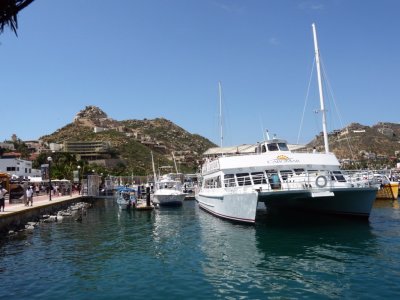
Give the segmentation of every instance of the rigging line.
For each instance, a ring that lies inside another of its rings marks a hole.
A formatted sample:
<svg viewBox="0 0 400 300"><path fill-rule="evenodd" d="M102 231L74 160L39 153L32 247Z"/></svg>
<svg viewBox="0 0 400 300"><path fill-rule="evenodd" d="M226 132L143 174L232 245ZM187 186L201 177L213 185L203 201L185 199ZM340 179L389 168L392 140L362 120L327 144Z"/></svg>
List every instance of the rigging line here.
<svg viewBox="0 0 400 300"><path fill-rule="evenodd" d="M262 115L259 115L259 119L261 127L262 133L263 141L266 141L266 137L265 135L263 122L261 116Z"/></svg>
<svg viewBox="0 0 400 300"><path fill-rule="evenodd" d="M325 70L324 64L322 60L321 58L321 60L322 70L327 84L328 90L331 95L334 106L338 116L341 128L345 128L344 127L342 119L332 88L327 74ZM350 141L350 137L348 133L346 136L347 147L348 146L350 153L352 159L355 160L354 154Z"/></svg>
<svg viewBox="0 0 400 300"><path fill-rule="evenodd" d="M308 85L307 91L305 99L305 103L304 104L302 116L301 120L298 134L297 139L297 144L299 144L299 141L302 128L305 114L305 110L307 105L307 101L309 96L310 87L313 74L313 73L315 66L315 57L313 60L312 69L311 67L311 72Z"/></svg>

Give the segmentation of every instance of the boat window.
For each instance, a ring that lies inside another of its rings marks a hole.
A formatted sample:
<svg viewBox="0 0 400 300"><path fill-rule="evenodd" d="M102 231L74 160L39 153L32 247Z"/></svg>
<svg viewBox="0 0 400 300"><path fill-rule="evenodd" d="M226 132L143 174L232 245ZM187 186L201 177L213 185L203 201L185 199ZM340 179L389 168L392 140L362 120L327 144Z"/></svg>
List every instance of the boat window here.
<svg viewBox="0 0 400 300"><path fill-rule="evenodd" d="M237 174L236 175L236 176L238 183L239 186L247 185L251 185L252 184L251 181L249 174L250 173L239 173Z"/></svg>
<svg viewBox="0 0 400 300"><path fill-rule="evenodd" d="M251 173L251 174L254 184L266 184L266 179L263 172L255 172Z"/></svg>
<svg viewBox="0 0 400 300"><path fill-rule="evenodd" d="M312 175L317 176L319 171L317 170L308 170L308 175Z"/></svg>
<svg viewBox="0 0 400 300"><path fill-rule="evenodd" d="M224 186L227 187L234 187L235 185L235 181L234 174L225 174L224 177Z"/></svg>
<svg viewBox="0 0 400 300"><path fill-rule="evenodd" d="M295 168L294 171L296 175L302 175L300 174L304 173L305 170L302 168Z"/></svg>
<svg viewBox="0 0 400 300"><path fill-rule="evenodd" d="M266 146L264 145L262 145L262 153L265 153L266 151Z"/></svg>
<svg viewBox="0 0 400 300"><path fill-rule="evenodd" d="M346 180L343 175L340 171L334 171L332 172L334 176L338 182L346 182Z"/></svg>
<svg viewBox="0 0 400 300"><path fill-rule="evenodd" d="M289 151L289 150L286 143L278 143L279 149L282 151Z"/></svg>
<svg viewBox="0 0 400 300"><path fill-rule="evenodd" d="M280 173L283 180L287 180L289 176L293 176L293 171L291 170L281 170Z"/></svg>
<svg viewBox="0 0 400 300"><path fill-rule="evenodd" d="M267 144L268 150L269 151L277 151L279 150L277 144L275 143L270 143L272 144Z"/></svg>

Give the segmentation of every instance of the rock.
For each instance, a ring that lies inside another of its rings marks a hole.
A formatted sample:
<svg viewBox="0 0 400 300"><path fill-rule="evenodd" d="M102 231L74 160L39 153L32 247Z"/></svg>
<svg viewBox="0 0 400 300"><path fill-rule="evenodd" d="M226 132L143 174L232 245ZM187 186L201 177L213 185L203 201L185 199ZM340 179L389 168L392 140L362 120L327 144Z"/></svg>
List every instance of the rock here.
<svg viewBox="0 0 400 300"><path fill-rule="evenodd" d="M33 231L35 227L32 225L25 225L25 228L27 232L32 232Z"/></svg>

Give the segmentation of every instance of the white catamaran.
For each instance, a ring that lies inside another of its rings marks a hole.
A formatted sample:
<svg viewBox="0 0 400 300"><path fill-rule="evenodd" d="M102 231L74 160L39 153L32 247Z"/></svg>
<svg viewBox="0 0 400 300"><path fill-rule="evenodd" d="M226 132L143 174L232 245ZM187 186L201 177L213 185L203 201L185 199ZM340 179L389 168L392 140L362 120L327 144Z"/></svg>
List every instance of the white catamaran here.
<svg viewBox="0 0 400 300"><path fill-rule="evenodd" d="M233 220L251 223L255 222L258 203L264 202L267 209L304 210L368 217L376 197L377 189L369 184L353 181L351 176L340 169L340 163L334 154L329 152L327 129L319 61L319 53L315 25L312 23L321 108L325 149L325 153L297 153L290 150L285 140L267 137L266 140L250 147L218 148L209 149L205 154L209 155L202 166L200 178L201 186L197 189L195 197L201 208L217 216Z"/></svg>

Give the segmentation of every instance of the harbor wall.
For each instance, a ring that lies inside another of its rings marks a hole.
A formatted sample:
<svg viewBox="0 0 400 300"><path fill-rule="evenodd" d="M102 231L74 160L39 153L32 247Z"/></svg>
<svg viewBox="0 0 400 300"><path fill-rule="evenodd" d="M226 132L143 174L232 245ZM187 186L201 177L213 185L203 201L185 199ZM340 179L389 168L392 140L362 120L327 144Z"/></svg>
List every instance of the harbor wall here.
<svg viewBox="0 0 400 300"><path fill-rule="evenodd" d="M89 197L75 197L73 198L67 199L60 201L43 204L36 206L31 207L27 207L22 210L11 212L5 215L0 215L0 239L4 237L8 234L9 230L18 230L23 229L27 222L34 222L39 221L40 217L44 215L50 215L67 208L72 205L79 202L86 202L93 203L97 198Z"/></svg>

